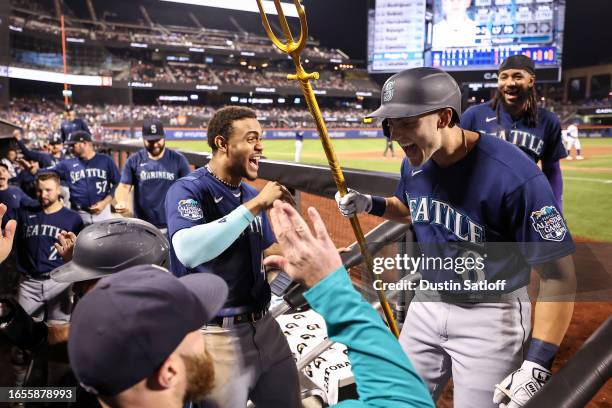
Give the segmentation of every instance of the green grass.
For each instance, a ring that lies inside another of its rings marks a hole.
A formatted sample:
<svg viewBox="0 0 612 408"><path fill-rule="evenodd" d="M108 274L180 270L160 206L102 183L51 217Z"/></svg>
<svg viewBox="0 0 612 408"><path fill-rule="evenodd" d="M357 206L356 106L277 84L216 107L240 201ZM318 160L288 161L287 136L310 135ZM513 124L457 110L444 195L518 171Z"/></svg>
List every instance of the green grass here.
<svg viewBox="0 0 612 408"><path fill-rule="evenodd" d="M609 218L609 211L612 207L612 155L603 155L592 157L588 157L583 161L564 161L564 212L573 235L597 241L612 241L612 222L608 222ZM344 168L350 168L397 173L400 168L401 160L383 160L384 141L380 139L338 139L333 141L334 148L340 157L340 165ZM264 142L264 155L270 159L289 161L293 161L294 144L293 140L271 140ZM321 144L318 140L305 140L302 155L302 163L327 165L327 162ZM210 151L205 141L167 141L169 146L185 150L202 151ZM603 146L612 146L612 139L581 139L583 148ZM343 158L341 154L350 152L372 152L372 159L359 159ZM587 169L604 168L610 169L594 173L579 170ZM396 147L396 154L403 158L403 152Z"/></svg>

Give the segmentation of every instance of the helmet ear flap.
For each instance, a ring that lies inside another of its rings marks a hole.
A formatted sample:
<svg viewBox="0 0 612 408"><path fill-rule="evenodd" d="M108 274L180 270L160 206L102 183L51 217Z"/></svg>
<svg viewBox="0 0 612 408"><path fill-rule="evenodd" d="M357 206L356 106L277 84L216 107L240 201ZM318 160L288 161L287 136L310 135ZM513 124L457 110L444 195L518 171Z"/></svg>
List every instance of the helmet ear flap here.
<svg viewBox="0 0 612 408"><path fill-rule="evenodd" d="M382 125L383 133L386 138L390 138L391 136L390 126L389 123L388 119L384 119L382 122Z"/></svg>

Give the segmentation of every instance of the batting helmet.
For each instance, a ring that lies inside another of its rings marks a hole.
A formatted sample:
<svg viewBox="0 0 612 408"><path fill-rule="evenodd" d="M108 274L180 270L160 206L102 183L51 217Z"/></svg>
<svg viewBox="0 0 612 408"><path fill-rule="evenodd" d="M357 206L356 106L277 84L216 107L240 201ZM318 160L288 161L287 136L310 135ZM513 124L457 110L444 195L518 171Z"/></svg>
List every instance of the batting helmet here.
<svg viewBox="0 0 612 408"><path fill-rule="evenodd" d="M133 218L119 218L91 224L78 234L74 248L72 261L65 264L51 271L51 278L58 282L77 282L100 278L136 265L147 264L154 264L163 266L167 263L169 251L169 243L165 235L157 228L148 222Z"/></svg>
<svg viewBox="0 0 612 408"><path fill-rule="evenodd" d="M456 81L447 73L439 69L427 67L421 67L402 71L390 77L385 83L382 89L381 106L366 117L373 118L383 118L383 129L386 137L390 136L386 119L395 118L407 118L429 113L445 108L451 108L453 112L453 118L455 122L459 122L461 110L461 91Z"/></svg>

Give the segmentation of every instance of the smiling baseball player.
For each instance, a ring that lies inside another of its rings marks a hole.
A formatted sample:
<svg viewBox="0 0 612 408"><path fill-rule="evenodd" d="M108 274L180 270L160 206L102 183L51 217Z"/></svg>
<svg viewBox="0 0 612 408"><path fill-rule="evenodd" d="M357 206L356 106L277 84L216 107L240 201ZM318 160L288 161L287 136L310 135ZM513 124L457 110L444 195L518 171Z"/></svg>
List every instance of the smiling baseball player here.
<svg viewBox="0 0 612 408"><path fill-rule="evenodd" d="M53 167L43 170L56 172L69 186L71 208L79 213L86 225L96 222L112 218L110 207L112 196L120 179L119 170L113 161L109 156L95 152L90 134L84 131L76 131L71 133L66 144L70 146L71 150L75 157L71 159L63 160Z"/></svg>
<svg viewBox="0 0 612 408"><path fill-rule="evenodd" d="M451 256L451 260L464 260L468 250L484 263L484 268L421 268L422 280L410 305L399 341L436 400L452 376L454 384L454 406L458 408L521 406L549 379L552 362L572 318L575 275L571 254L574 250L572 239L546 178L534 163L514 146L498 138L461 129L458 124L461 110L461 94L457 83L446 72L432 68L417 68L400 72L387 80L383 88L380 107L369 116L382 119L385 132L402 147L406 157L402 164L400 181L394 196L386 197L371 196L352 191L343 197L336 196L340 212L347 217L364 211L392 220L411 224L424 257L434 259ZM568 301L539 301L535 304L534 323L531 331L531 306L527 291L532 266L540 275L540 296L569 292ZM504 283L503 289L487 290L487 283Z"/></svg>
<svg viewBox="0 0 612 408"><path fill-rule="evenodd" d="M167 225L164 205L164 201L167 191L174 181L189 174L190 170L188 161L183 155L165 147L165 136L162 121L154 119L146 119L143 124L142 131L144 148L129 157L122 172L121 180L116 190L115 197L116 201L115 210L119 213L125 213L127 209L127 200L130 189L134 185L134 216L149 222L161 229L165 230Z"/></svg>
<svg viewBox="0 0 612 408"><path fill-rule="evenodd" d="M500 66L498 72L498 90L496 96L490 101L467 109L461 116L461 127L468 130L476 131L482 134L492 135L507 141L517 146L535 162L541 162L543 171L551 186L559 207L562 206L563 183L559 160L567 156L561 135L561 125L558 117L553 113L539 106L535 88L535 64L530 58L524 55L515 55L507 58Z"/></svg>
<svg viewBox="0 0 612 408"><path fill-rule="evenodd" d="M276 182L270 182L259 192L242 180L256 180L263 150L262 129L253 110L244 107L228 106L217 111L208 124L208 143L214 154L208 165L179 180L170 187L166 197L166 211L168 219L168 231L172 244L171 272L179 276L191 273L215 273L228 283L229 295L224 307L204 330L206 345L214 360L217 384L212 393L212 400L224 407L244 407L249 399L259 408L292 408L301 406L297 370L287 341L275 319L267 313L271 292L262 263L262 254L271 255L280 252L265 212L277 198L292 201L288 190Z"/></svg>

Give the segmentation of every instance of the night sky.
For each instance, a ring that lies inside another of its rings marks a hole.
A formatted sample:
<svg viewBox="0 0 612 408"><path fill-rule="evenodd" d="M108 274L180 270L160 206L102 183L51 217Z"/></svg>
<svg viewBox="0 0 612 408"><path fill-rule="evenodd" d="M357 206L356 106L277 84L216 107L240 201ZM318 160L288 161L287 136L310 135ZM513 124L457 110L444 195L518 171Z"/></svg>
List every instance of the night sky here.
<svg viewBox="0 0 612 408"><path fill-rule="evenodd" d="M566 0L566 23L564 41L563 68L569 68L607 63L612 63L612 30L610 26L612 22L612 0ZM369 0L302 0L307 9L310 34L321 41L322 45L343 50L352 58L366 60L367 46L367 11Z"/></svg>

